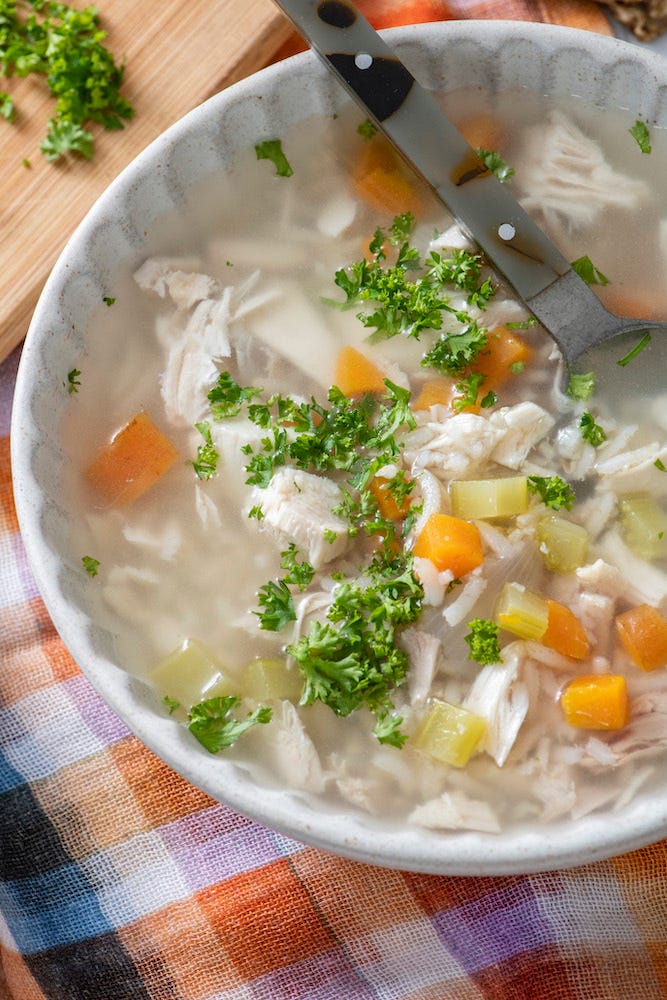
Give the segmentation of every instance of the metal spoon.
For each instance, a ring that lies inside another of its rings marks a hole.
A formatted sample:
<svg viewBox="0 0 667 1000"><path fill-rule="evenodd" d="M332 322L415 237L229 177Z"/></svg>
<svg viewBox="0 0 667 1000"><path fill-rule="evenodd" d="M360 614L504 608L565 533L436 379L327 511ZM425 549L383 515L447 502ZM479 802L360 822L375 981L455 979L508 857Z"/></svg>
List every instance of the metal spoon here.
<svg viewBox="0 0 667 1000"><path fill-rule="evenodd" d="M569 365L593 348L624 333L640 332L650 339L649 330L667 331L666 322L619 317L608 311L544 233L485 164L398 57L349 0L275 0L300 33L405 158L424 179L556 342Z"/></svg>

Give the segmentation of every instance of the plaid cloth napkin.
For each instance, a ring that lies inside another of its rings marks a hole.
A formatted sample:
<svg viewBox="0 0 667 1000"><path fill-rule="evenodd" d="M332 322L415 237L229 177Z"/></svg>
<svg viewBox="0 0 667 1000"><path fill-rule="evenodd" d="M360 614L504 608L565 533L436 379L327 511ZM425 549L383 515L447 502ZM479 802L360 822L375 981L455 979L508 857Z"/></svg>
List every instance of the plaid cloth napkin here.
<svg viewBox="0 0 667 1000"><path fill-rule="evenodd" d="M611 861L546 875L494 878L439 877L383 870L333 857L283 837L231 811L179 778L130 734L88 685L55 633L26 564L13 505L9 461L9 415L19 350L0 365L0 998L7 1000L240 1000L247 998L305 1000L648 1000L667 996L667 846L663 843ZM600 8L585 1L370 0L362 6L378 26L455 16L508 17L553 21L609 32Z"/></svg>

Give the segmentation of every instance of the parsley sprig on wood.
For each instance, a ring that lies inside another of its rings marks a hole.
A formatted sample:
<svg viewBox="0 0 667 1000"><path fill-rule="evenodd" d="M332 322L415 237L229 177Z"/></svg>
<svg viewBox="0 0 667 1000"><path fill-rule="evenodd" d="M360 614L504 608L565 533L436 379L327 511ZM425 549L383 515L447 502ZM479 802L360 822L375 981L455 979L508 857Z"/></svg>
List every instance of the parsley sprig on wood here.
<svg viewBox="0 0 667 1000"><path fill-rule="evenodd" d="M0 0L0 70L5 77L44 76L51 96L55 99L55 110L47 125L47 133L39 148L48 160L55 160L67 152L74 152L90 160L94 147L93 135L85 126L92 121L109 130L122 129L135 111L120 93L124 69L103 44L106 34L100 27L97 9L94 5L78 10L56 0ZM19 117L11 96L3 95L3 116L12 122Z"/></svg>

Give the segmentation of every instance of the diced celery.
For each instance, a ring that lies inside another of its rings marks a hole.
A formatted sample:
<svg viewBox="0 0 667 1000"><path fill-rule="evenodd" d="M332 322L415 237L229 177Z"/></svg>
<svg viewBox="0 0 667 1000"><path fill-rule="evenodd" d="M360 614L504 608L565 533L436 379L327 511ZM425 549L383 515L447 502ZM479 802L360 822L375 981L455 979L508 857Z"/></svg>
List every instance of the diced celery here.
<svg viewBox="0 0 667 1000"><path fill-rule="evenodd" d="M244 693L249 697L259 702L275 699L286 699L295 700L300 697L303 686L301 674L296 667L290 667L285 659L257 658L249 662L242 672Z"/></svg>
<svg viewBox="0 0 667 1000"><path fill-rule="evenodd" d="M205 699L217 696L235 694L234 685L214 655L206 646L196 639L186 639L181 646L168 655L153 668L150 674L150 680L162 693L180 704L186 710Z"/></svg>
<svg viewBox="0 0 667 1000"><path fill-rule="evenodd" d="M638 556L649 561L667 557L667 513L649 493L642 492L619 496L619 505L622 535L629 548Z"/></svg>
<svg viewBox="0 0 667 1000"><path fill-rule="evenodd" d="M528 508L528 493L527 476L517 476L483 480L455 480L450 485L450 496L453 515L469 520L505 518L524 513Z"/></svg>
<svg viewBox="0 0 667 1000"><path fill-rule="evenodd" d="M439 761L458 767L463 767L478 748L486 732L487 723L485 719L461 707L433 697L414 737L414 746Z"/></svg>
<svg viewBox="0 0 667 1000"><path fill-rule="evenodd" d="M536 533L539 543L539 550L547 567L554 572L561 573L568 573L583 565L586 561L589 544L589 535L585 528L561 516L554 514L543 517L538 523Z"/></svg>
<svg viewBox="0 0 667 1000"><path fill-rule="evenodd" d="M497 600L495 611L495 621L501 628L505 629L522 638L540 640L547 630L549 613L547 601L518 583L514 582L505 584Z"/></svg>

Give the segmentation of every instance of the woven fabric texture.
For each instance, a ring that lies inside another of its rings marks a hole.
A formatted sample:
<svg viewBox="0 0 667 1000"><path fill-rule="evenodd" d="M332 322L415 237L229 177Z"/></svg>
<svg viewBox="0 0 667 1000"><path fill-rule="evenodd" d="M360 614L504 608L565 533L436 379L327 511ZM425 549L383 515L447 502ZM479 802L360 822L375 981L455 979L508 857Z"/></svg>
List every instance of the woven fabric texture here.
<svg viewBox="0 0 667 1000"><path fill-rule="evenodd" d="M626 856L574 870L534 876L491 878L438 877L372 868L303 846L234 813L178 777L125 728L88 684L61 643L47 615L26 562L13 503L9 456L9 417L19 349L0 366L0 997L4 1000L260 1000L608 1000L652 1000L667 996L667 847L664 842ZM549 21L609 32L608 24L598 5L576 0L503 0L367 0L364 9L377 26L450 17L507 17Z"/></svg>

